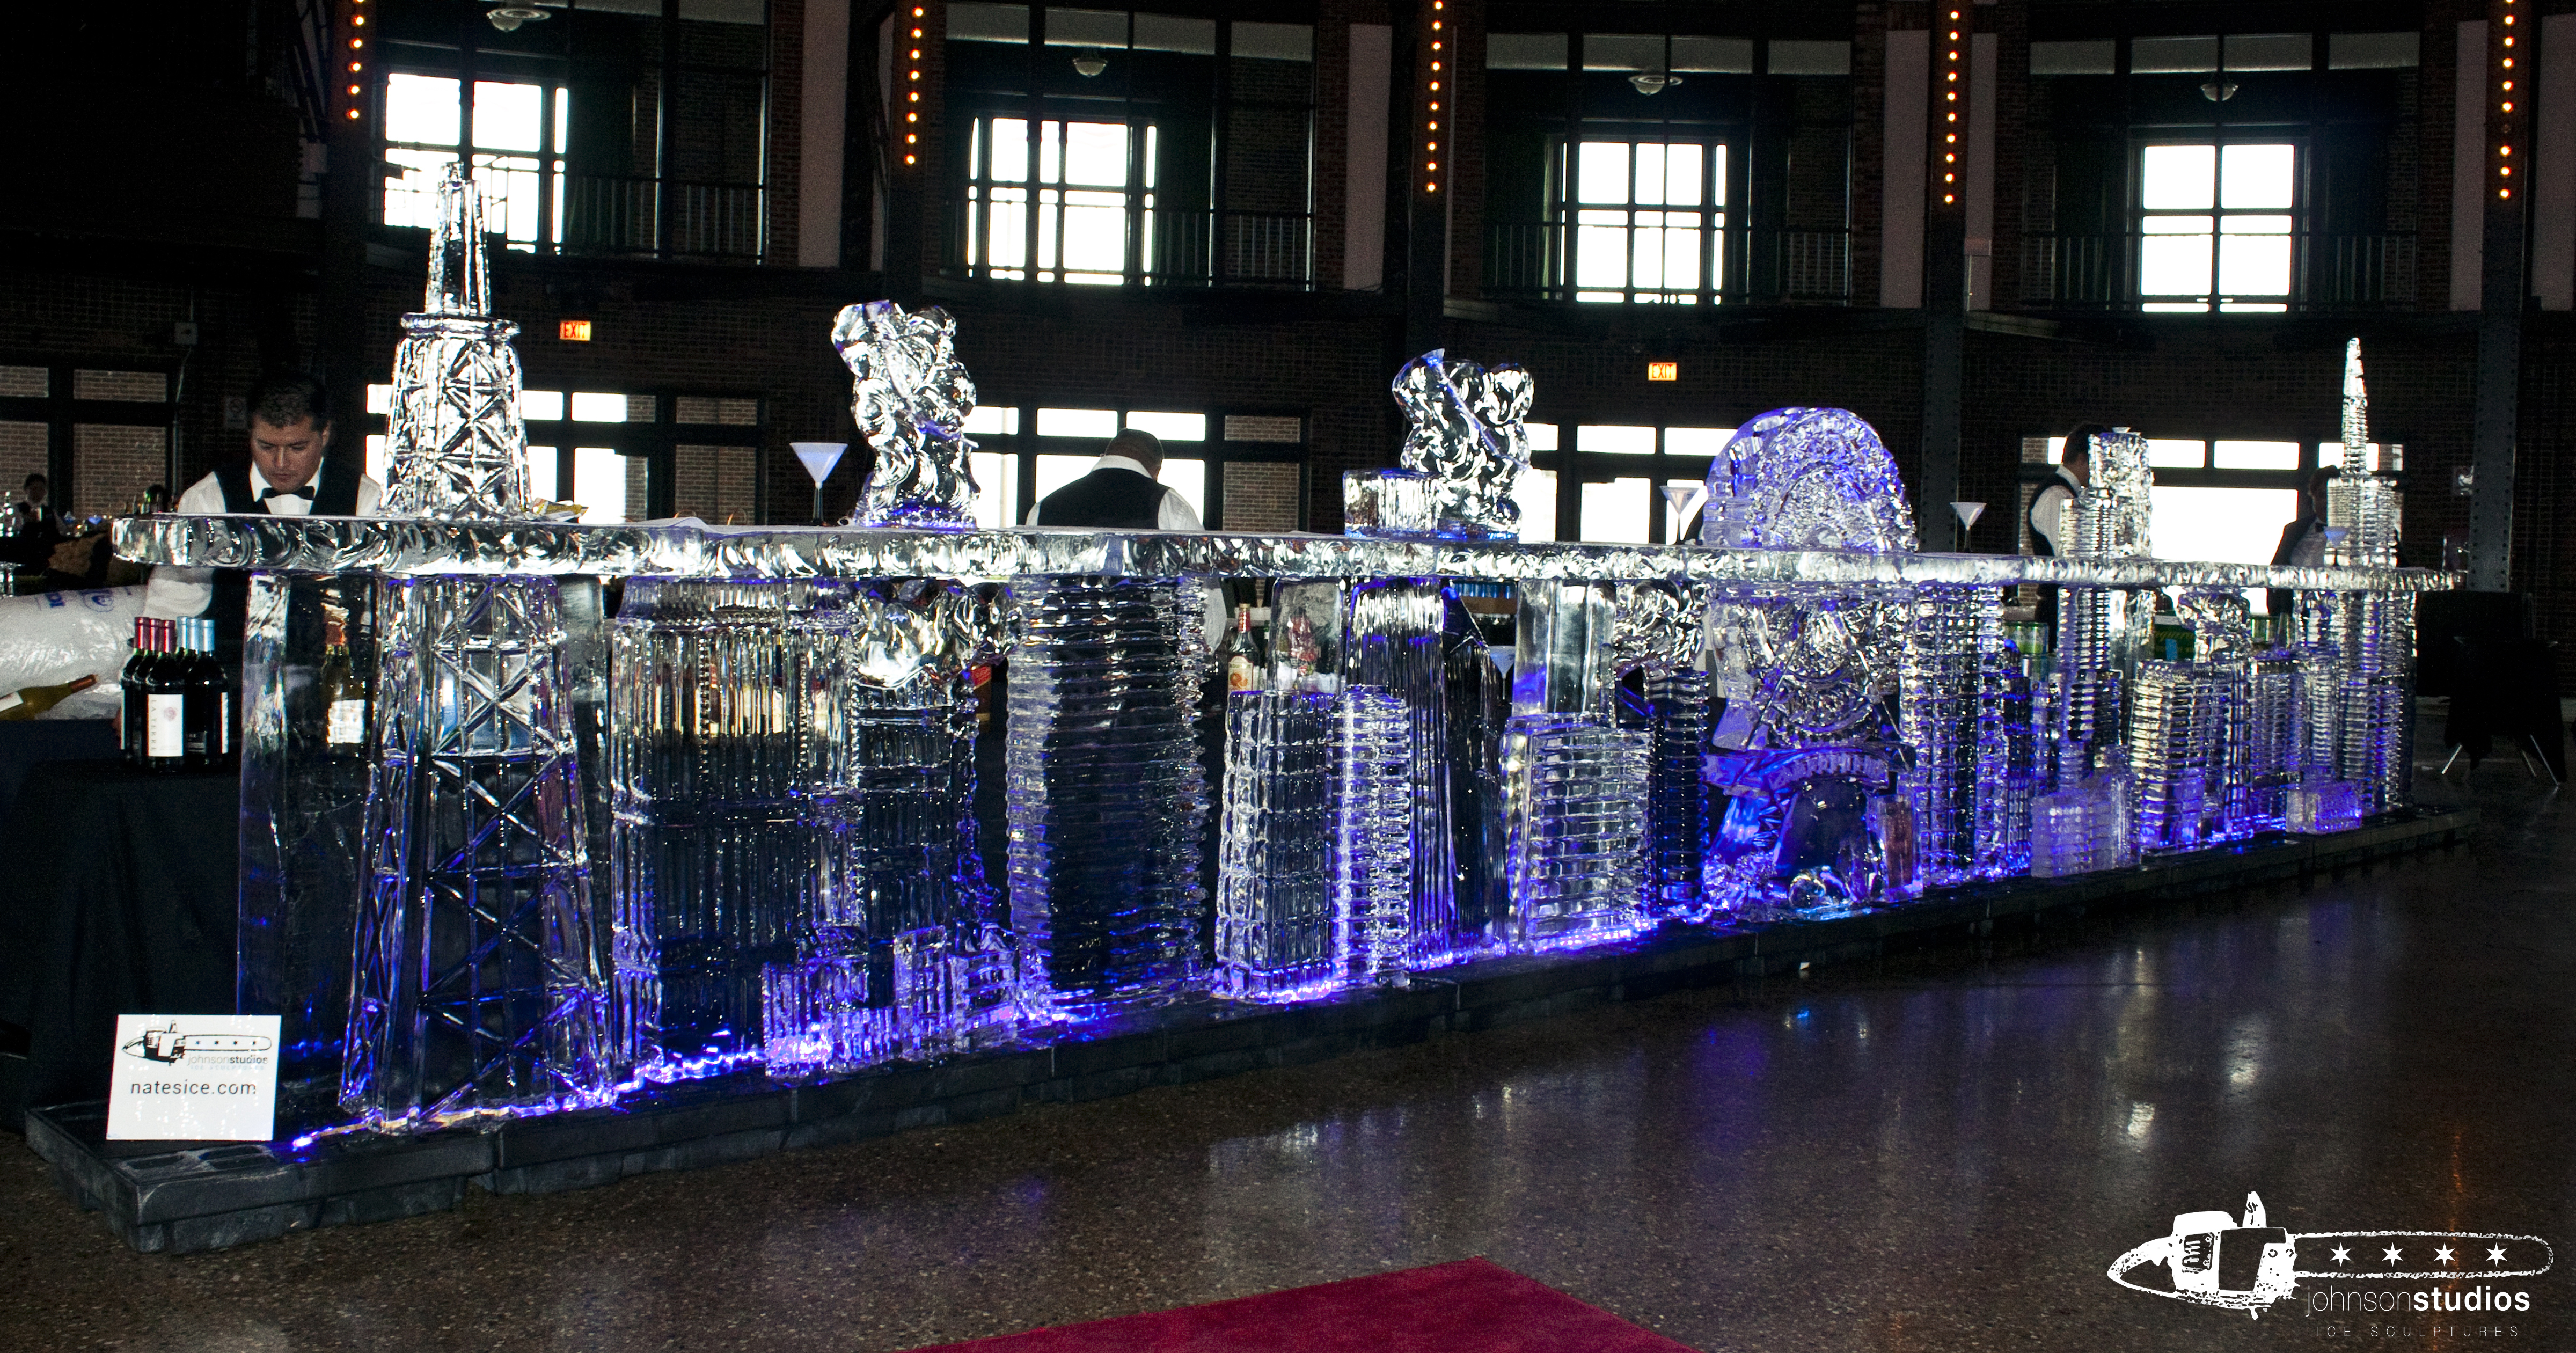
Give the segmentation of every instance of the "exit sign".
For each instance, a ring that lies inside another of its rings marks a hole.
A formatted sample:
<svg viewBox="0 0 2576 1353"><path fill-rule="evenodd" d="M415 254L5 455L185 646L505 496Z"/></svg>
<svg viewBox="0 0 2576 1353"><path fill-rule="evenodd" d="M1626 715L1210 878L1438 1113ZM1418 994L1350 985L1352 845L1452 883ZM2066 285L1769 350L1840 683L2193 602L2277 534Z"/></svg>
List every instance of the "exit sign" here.
<svg viewBox="0 0 2576 1353"><path fill-rule="evenodd" d="M589 342L592 338L592 321L588 319L566 319L559 322L559 341L576 342Z"/></svg>
<svg viewBox="0 0 2576 1353"><path fill-rule="evenodd" d="M1659 382L1670 382L1678 380L1678 363L1669 361L1648 362L1647 371L1647 380Z"/></svg>

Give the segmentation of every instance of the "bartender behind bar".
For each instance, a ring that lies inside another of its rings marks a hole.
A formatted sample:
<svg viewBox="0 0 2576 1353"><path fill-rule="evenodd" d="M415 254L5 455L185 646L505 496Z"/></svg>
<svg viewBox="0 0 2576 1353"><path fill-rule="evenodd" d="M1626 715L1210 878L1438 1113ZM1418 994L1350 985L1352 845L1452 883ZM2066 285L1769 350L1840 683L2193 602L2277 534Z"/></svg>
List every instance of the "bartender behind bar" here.
<svg viewBox="0 0 2576 1353"><path fill-rule="evenodd" d="M179 498L176 510L183 514L268 514L282 516L374 516L383 487L365 474L357 455L329 455L332 430L327 393L320 381L294 372L263 377L249 397L248 461L224 464L189 487ZM152 575L145 613L158 616L189 616L206 613L211 600L218 649L228 665L238 663L247 602L248 576L236 570L160 567Z"/></svg>

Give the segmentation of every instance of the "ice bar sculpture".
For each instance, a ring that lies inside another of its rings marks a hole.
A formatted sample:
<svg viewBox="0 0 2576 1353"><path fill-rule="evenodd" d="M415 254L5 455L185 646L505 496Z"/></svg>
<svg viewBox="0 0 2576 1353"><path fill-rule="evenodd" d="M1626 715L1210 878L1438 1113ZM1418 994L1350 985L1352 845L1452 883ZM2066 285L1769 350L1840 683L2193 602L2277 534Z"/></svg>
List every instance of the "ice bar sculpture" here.
<svg viewBox="0 0 2576 1353"><path fill-rule="evenodd" d="M2001 754L2000 780L1988 782L1982 791L1989 799L1979 810L1990 820L1992 835L1982 838L1976 874L1983 878L2000 878L2026 873L2030 865L2032 800L2037 791L2039 739L2031 684L2019 653L2000 643L1984 652L1980 666L1983 704L1979 718L1992 717Z"/></svg>
<svg viewBox="0 0 2576 1353"><path fill-rule="evenodd" d="M1412 425L1401 451L1401 470L1351 472L1345 476L1345 529L1356 535L1510 541L1518 538L1520 512L1511 495L1531 456L1523 421L1534 399L1534 381L1527 371L1509 364L1486 368L1435 349L1405 365L1392 384L1393 396Z"/></svg>
<svg viewBox="0 0 2576 1353"><path fill-rule="evenodd" d="M357 919L341 1105L364 1121L390 1126L433 1124L480 1115L538 1112L607 1102L614 1076L608 1022L608 960L593 900L577 733L567 698L561 589L553 578L410 579L387 583L377 679L379 729L366 803L366 893ZM478 190L452 165L441 190L431 249L427 314L407 317L396 363L387 512L450 519L518 517L525 512L527 479L512 325L489 316Z"/></svg>
<svg viewBox="0 0 2576 1353"><path fill-rule="evenodd" d="M1506 797L1508 891L1512 909L1507 942L1522 952L1595 943L1633 933L1643 922L1643 846L1651 734L1618 730L1607 713L1516 714L1504 728L1501 758Z"/></svg>
<svg viewBox="0 0 2576 1353"><path fill-rule="evenodd" d="M1205 897L1199 856L1209 803L1193 727L1204 645L1199 592L1175 580L1057 577L1014 580L1019 629L1009 692L1007 783L1011 914L1019 945L1024 1006L1035 1020L1082 1019L1170 999L1205 984L1207 973L1198 927Z"/></svg>
<svg viewBox="0 0 2576 1353"><path fill-rule="evenodd" d="M1651 743L1648 800L1647 906L1658 916L1697 920L1703 913L1702 874L1708 813L1707 791L1702 778L1702 745L1709 729L1710 687L1708 674L1698 666L1648 671L1643 687Z"/></svg>
<svg viewBox="0 0 2576 1353"><path fill-rule="evenodd" d="M828 939L834 901L845 892L840 795L846 785L842 647L848 624L846 584L771 581L731 583L639 579L630 584L612 635L610 801L618 826L612 860L618 1045L622 1061L648 1080L720 1073L754 1057L765 1044L768 975Z"/></svg>
<svg viewBox="0 0 2576 1353"><path fill-rule="evenodd" d="M1346 981L1353 986L1402 986L1408 984L1410 849L1413 828L1412 723L1406 704L1380 688L1351 684L1341 690L1333 709L1335 780L1332 880L1336 948Z"/></svg>
<svg viewBox="0 0 2576 1353"><path fill-rule="evenodd" d="M1345 966L1337 954L1334 888L1335 696L1321 691L1240 690L1229 693L1226 709L1226 754L1216 910L1216 956L1221 994L1245 1000L1292 1000L1339 986Z"/></svg>
<svg viewBox="0 0 2576 1353"><path fill-rule="evenodd" d="M909 314L891 300L845 306L835 318L831 340L853 376L853 418L875 450L876 459L849 524L857 526L971 530L977 489L970 469L974 443L959 435L976 402L976 388L955 351L955 321L937 306Z"/></svg>

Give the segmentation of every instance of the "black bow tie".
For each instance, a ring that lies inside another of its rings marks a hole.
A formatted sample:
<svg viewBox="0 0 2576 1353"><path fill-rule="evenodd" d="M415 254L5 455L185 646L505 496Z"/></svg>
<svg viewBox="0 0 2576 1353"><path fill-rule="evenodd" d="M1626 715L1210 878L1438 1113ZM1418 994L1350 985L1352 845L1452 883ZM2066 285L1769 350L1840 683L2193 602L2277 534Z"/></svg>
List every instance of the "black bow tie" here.
<svg viewBox="0 0 2576 1353"><path fill-rule="evenodd" d="M314 498L314 491L311 485L292 488L267 487L262 490L259 496L263 500L275 497L292 496L310 500Z"/></svg>

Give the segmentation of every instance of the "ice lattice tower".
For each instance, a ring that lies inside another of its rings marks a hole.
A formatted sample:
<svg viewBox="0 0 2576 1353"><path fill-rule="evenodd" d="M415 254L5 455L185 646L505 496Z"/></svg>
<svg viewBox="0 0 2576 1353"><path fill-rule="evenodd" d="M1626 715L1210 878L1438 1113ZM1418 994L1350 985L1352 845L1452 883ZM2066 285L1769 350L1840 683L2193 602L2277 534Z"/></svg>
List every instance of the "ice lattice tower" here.
<svg viewBox="0 0 2576 1353"><path fill-rule="evenodd" d="M597 931L585 834L586 799L567 689L561 595L552 578L388 580L378 670L380 734L366 801L366 891L357 917L349 1033L341 1086L343 1108L378 1126L430 1125L476 1115L539 1112L606 1102L611 1082L606 965ZM478 192L454 166L441 186L425 314L408 316L396 361L389 510L448 519L504 518L524 511L527 479L512 324L488 316Z"/></svg>
<svg viewBox="0 0 2576 1353"><path fill-rule="evenodd" d="M853 418L874 449L877 458L849 524L868 527L971 528L977 487L972 477L970 457L975 444L959 434L977 399L974 384L955 352L955 321L936 306L908 314L894 301L882 300L844 307L835 318L831 340L853 376Z"/></svg>
<svg viewBox="0 0 2576 1353"><path fill-rule="evenodd" d="M2414 602L2412 593L2307 594L2303 604L2314 639L2340 649L2343 661L2337 774L2351 785L2364 813L2404 807L2411 799L2411 709ZM2353 566L2395 565L2400 501L2396 478L2398 448L2375 448L2369 443L2368 404L2359 338L2347 343L2344 378L2342 466L2329 494L2329 563ZM2312 688L2311 704L2329 697Z"/></svg>

